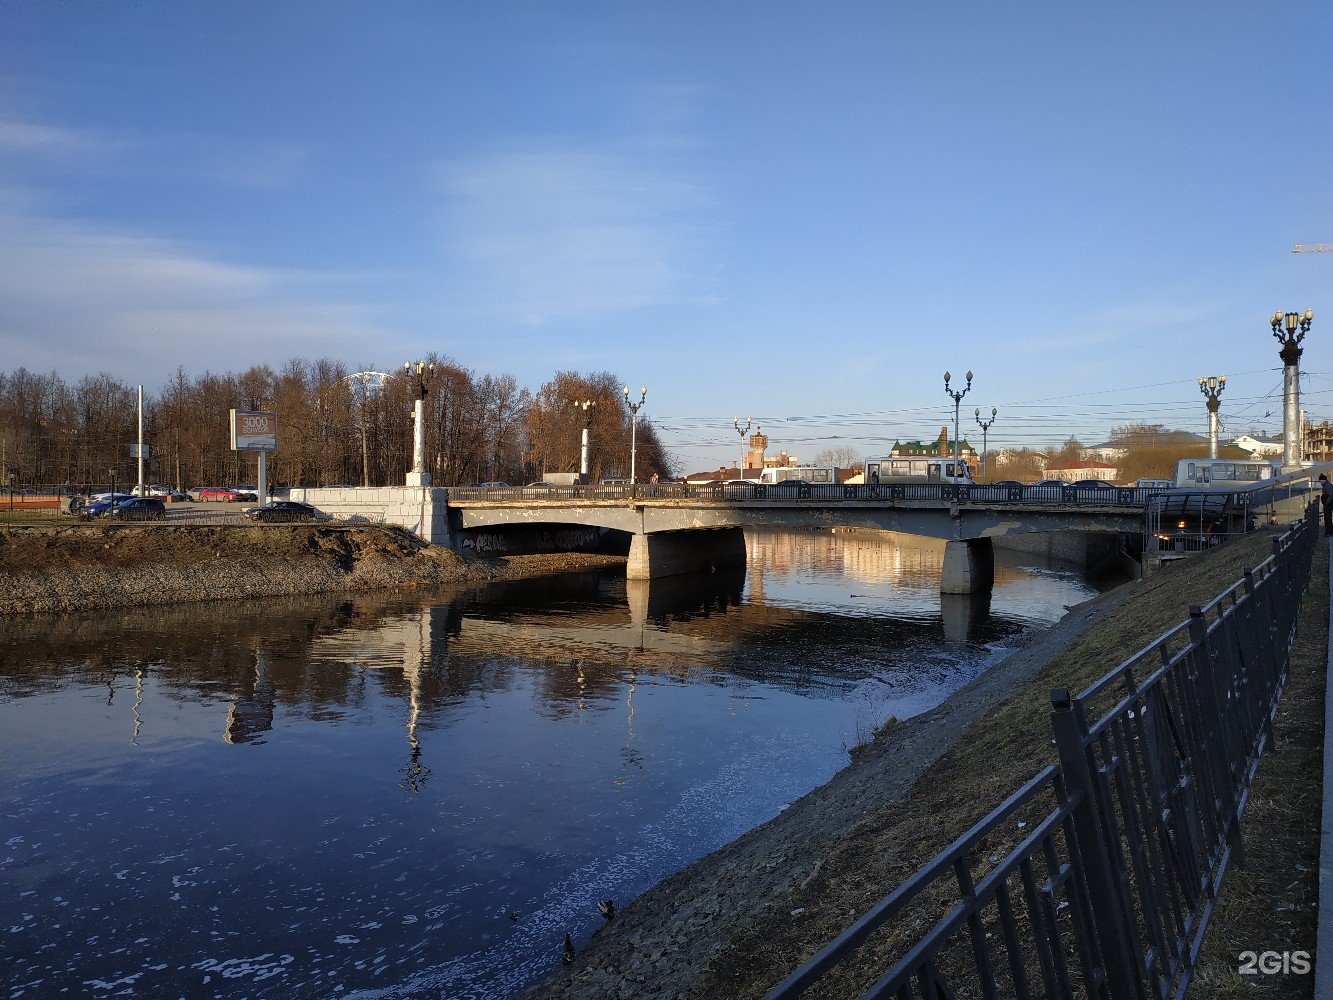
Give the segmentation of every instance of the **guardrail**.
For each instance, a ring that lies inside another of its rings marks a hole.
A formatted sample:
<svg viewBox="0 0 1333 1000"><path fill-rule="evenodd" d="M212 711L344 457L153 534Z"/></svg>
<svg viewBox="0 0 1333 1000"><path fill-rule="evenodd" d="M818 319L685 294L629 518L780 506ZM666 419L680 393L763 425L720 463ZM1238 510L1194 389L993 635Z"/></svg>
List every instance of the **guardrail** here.
<svg viewBox="0 0 1333 1000"><path fill-rule="evenodd" d="M854 957L873 934L895 955L865 997L1093 997L1099 1000L1160 1000L1185 994L1228 862L1243 851L1239 820L1287 678L1291 645L1318 531L1313 504L1304 517L1274 540L1271 555L1213 601L1190 609L1188 620L1160 636L1074 698L1064 689L1053 690L1051 720L1059 757L767 994L767 1000L797 996Z"/></svg>
<svg viewBox="0 0 1333 1000"><path fill-rule="evenodd" d="M941 483L887 483L872 485L718 483L693 485L673 483L663 484L515 487L495 488L447 487L449 501L480 501L525 502L545 500L685 500L743 502L757 501L868 502L900 501L1045 504L1141 507L1162 490L1134 487L1028 486L960 485Z"/></svg>

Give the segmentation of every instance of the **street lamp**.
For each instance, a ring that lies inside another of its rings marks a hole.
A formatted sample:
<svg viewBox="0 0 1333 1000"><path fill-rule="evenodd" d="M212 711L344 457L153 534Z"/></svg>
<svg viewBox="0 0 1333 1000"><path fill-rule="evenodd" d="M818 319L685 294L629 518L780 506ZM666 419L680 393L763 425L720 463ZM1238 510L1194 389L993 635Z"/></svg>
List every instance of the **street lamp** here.
<svg viewBox="0 0 1333 1000"><path fill-rule="evenodd" d="M980 417L980 408L974 409L974 415L983 432L983 451L982 478L985 482L988 478L988 456L987 435L989 426L993 424L997 414L997 409L993 407L991 411L991 419L983 422Z"/></svg>
<svg viewBox="0 0 1333 1000"><path fill-rule="evenodd" d="M428 393L427 379L433 378L435 367L434 363L419 360L414 363L409 361L404 363L403 370L404 377L412 377L415 373L416 395L414 406L413 467L406 477L406 486L424 487L430 485L430 477L424 469L425 427L424 400Z"/></svg>
<svg viewBox="0 0 1333 1000"><path fill-rule="evenodd" d="M965 376L967 384L963 390L959 391L950 390L951 373L947 371L943 374L946 393L952 397L955 403L955 407L953 463L953 476L955 483L961 478L959 474L960 448L959 438L960 434L959 423L959 405L961 400L970 390L970 384L973 378L973 373L969 370Z"/></svg>
<svg viewBox="0 0 1333 1000"><path fill-rule="evenodd" d="M582 410L584 414L584 426L582 430L581 442L580 485L587 485L589 481L589 430L593 416L593 412L597 405L596 400L574 401L573 405L576 410Z"/></svg>
<svg viewBox="0 0 1333 1000"><path fill-rule="evenodd" d="M631 452L631 486L636 485L636 438L637 416L639 409L643 406L646 399L646 386L641 386L641 398L637 404L630 401L630 388L626 385L623 389L625 402L632 415Z"/></svg>
<svg viewBox="0 0 1333 1000"><path fill-rule="evenodd" d="M1284 436L1284 471L1298 468L1301 460L1301 450L1298 442L1299 408L1298 364L1302 353L1300 344L1310 327L1314 313L1308 309L1303 315L1292 312L1276 311L1270 319L1272 333L1281 345L1279 355L1284 365L1284 411L1283 416Z"/></svg>
<svg viewBox="0 0 1333 1000"><path fill-rule="evenodd" d="M740 436L741 446L740 458L738 462L738 479L744 479L744 469L745 439L749 432L752 422L752 418L747 416L747 422L744 428L740 428L738 416L733 418L733 425Z"/></svg>
<svg viewBox="0 0 1333 1000"><path fill-rule="evenodd" d="M1218 412L1220 405L1219 399L1225 387L1226 381L1226 375L1202 377L1198 379L1200 391L1205 395L1208 414L1209 440L1209 459L1218 459Z"/></svg>

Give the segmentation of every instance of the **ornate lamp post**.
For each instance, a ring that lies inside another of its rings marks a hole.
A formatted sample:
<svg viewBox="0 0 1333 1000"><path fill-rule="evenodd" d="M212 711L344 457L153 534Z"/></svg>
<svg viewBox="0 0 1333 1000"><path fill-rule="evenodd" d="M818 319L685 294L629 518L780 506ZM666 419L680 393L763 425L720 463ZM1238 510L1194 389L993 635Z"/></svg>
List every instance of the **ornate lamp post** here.
<svg viewBox="0 0 1333 1000"><path fill-rule="evenodd" d="M641 397L638 403L631 402L630 395L630 388L626 385L623 390L626 405L629 409L632 415L631 450L631 486L636 485L636 441L637 413L644 404L646 397L646 386L641 386Z"/></svg>
<svg viewBox="0 0 1333 1000"><path fill-rule="evenodd" d="M584 426L582 430L581 442L580 485L587 485L589 478L589 431L595 408L597 404L596 400L574 401L573 407L577 410L581 409L584 413Z"/></svg>
<svg viewBox="0 0 1333 1000"><path fill-rule="evenodd" d="M1281 345L1279 355L1284 365L1284 411L1283 416L1284 436L1283 469L1293 469L1299 467L1301 459L1300 443L1298 438L1299 406L1298 364L1302 353L1300 344L1310 327L1314 315L1313 311L1307 309L1305 314L1276 311L1270 320L1273 335Z"/></svg>
<svg viewBox="0 0 1333 1000"><path fill-rule="evenodd" d="M1201 393L1205 395L1208 414L1209 440L1209 459L1216 459L1218 455L1218 412L1220 405L1220 396L1225 388L1226 375L1202 377L1197 380Z"/></svg>
<svg viewBox="0 0 1333 1000"><path fill-rule="evenodd" d="M988 456L987 435L989 427L993 424L997 414L997 410L993 407L991 411L991 418L986 421L982 421L980 417L980 408L974 409L974 415L983 432L982 479L987 481L988 477Z"/></svg>
<svg viewBox="0 0 1333 1000"><path fill-rule="evenodd" d="M741 448L740 457L738 461L738 478L743 480L745 447L745 439L748 434L752 424L752 418L747 416L747 422L743 429L740 425L738 416L733 418L733 426L740 436Z"/></svg>
<svg viewBox="0 0 1333 1000"><path fill-rule="evenodd" d="M973 378L973 373L969 370L965 376L967 385L960 391L954 391L950 389L951 374L947 370L944 375L945 392L953 398L955 405L953 464L953 477L956 482L960 477L959 472L960 451L959 406L960 402L970 389L970 384Z"/></svg>
<svg viewBox="0 0 1333 1000"><path fill-rule="evenodd" d="M403 372L405 377L410 377L415 373L416 387L416 397L414 407L413 467L406 477L406 486L429 486L431 477L424 470L425 428L424 402L428 393L428 379L433 378L435 367L433 362L418 361L404 363Z"/></svg>

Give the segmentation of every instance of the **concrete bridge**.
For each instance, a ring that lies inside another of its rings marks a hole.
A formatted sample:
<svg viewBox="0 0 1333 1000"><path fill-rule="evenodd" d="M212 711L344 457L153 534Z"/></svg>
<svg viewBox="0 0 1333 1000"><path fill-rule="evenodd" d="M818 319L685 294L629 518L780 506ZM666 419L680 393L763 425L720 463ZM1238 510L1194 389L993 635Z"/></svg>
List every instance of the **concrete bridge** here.
<svg viewBox="0 0 1333 1000"><path fill-rule="evenodd" d="M993 572L992 539L1014 532L1088 531L1142 534L1149 490L1079 487L962 487L938 484L864 486L764 486L745 484L696 487L672 486L535 488L495 490L450 489L448 501L452 529L463 533L541 525L575 525L623 532L631 536L626 577L632 580L650 579L745 563L744 527L823 528L867 528L946 539L941 589L945 593L967 593L990 588Z"/></svg>
<svg viewBox="0 0 1333 1000"><path fill-rule="evenodd" d="M653 579L745 564L745 527L879 529L946 540L941 593L962 594L988 590L993 579L992 539L1010 534L1072 531L1135 534L1149 539L1165 508L1161 490L1104 486L961 486L949 484L813 485L704 484L645 484L633 486L549 486L493 489L421 487L300 491L306 500L338 517L401 524L432 542L466 548L488 534L541 530L556 546L592 528L620 532L630 537L627 577L632 580ZM1248 530L1255 510L1287 502L1301 508L1308 498L1315 469L1233 491L1168 491L1173 503L1186 505L1189 497L1203 495L1209 510L1225 510L1234 530Z"/></svg>

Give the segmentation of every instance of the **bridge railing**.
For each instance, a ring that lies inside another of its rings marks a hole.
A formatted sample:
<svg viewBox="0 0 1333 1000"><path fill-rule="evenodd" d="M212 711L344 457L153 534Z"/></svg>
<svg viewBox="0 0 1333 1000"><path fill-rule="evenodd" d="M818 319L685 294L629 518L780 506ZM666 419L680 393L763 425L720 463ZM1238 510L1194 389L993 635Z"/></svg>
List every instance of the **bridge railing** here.
<svg viewBox="0 0 1333 1000"><path fill-rule="evenodd" d="M828 975L874 981L866 997L1093 997L1099 1000L1156 1000L1185 994L1227 865L1243 853L1239 822L1288 674L1291 645L1318 532L1313 504L1305 516L1273 540L1271 555L1207 605L1190 608L1188 620L1160 636L1075 697L1062 688L1052 692L1051 720L1060 761L1045 768L767 994L767 1000L795 997Z"/></svg>
<svg viewBox="0 0 1333 1000"><path fill-rule="evenodd" d="M493 488L471 487L448 487L449 500L463 501L528 502L542 500L660 500L681 499L735 503L787 501L827 502L865 502L1006 503L1124 507L1143 507L1159 489L1115 487L957 485L942 483L885 483L876 485L840 484L720 482L703 484L663 483L658 484L562 486L553 485Z"/></svg>

